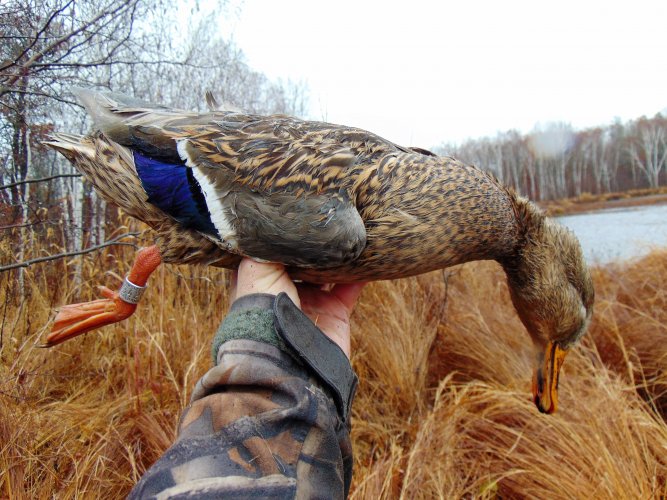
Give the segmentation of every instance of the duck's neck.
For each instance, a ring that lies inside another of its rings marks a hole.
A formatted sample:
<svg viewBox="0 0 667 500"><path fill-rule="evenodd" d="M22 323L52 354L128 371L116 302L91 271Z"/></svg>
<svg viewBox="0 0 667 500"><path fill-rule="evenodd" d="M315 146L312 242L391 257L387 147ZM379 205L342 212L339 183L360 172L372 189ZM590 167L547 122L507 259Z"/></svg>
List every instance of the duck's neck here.
<svg viewBox="0 0 667 500"><path fill-rule="evenodd" d="M450 158L428 157L420 162L401 161L396 169L389 167L376 179L381 182L367 196L375 198L370 201L361 197L359 205L367 225L368 245L364 265L369 268L398 269L401 275L417 274L473 260L502 260L514 253L521 236L521 226L517 210L517 202L525 202L484 172Z"/></svg>
<svg viewBox="0 0 667 500"><path fill-rule="evenodd" d="M563 345L574 342L585 330L591 315L594 297L593 283L578 240L573 233L556 222L543 216L533 204L526 202L521 208L518 219L523 232L514 253L500 260L507 275L509 288L513 303L520 317L537 346L545 346L547 341L558 340Z"/></svg>

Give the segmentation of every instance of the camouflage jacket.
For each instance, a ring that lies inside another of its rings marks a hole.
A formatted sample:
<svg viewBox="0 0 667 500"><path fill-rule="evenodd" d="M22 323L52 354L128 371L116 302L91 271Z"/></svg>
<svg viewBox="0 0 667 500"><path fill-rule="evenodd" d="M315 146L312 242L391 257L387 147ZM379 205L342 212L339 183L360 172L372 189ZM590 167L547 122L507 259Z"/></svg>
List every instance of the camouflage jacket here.
<svg viewBox="0 0 667 500"><path fill-rule="evenodd" d="M344 498L348 494L352 471L352 452L349 434L349 414L357 380L344 353L315 326L291 301L285 293L276 296L263 294L245 296L236 301L213 341L214 366L197 382L190 404L182 416L176 441L146 473L130 494L129 498L248 498Z"/></svg>

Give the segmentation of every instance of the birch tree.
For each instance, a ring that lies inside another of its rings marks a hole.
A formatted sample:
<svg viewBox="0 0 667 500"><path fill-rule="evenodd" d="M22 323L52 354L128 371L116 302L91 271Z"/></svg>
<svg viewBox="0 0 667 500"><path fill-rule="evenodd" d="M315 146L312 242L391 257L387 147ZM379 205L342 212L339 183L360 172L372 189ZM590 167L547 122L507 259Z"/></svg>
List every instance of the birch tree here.
<svg viewBox="0 0 667 500"><path fill-rule="evenodd" d="M629 147L629 153L635 166L645 175L648 182L651 187L658 187L661 171L665 168L665 164L667 160L667 130L664 119L656 119L652 120L640 120L637 124L638 135Z"/></svg>

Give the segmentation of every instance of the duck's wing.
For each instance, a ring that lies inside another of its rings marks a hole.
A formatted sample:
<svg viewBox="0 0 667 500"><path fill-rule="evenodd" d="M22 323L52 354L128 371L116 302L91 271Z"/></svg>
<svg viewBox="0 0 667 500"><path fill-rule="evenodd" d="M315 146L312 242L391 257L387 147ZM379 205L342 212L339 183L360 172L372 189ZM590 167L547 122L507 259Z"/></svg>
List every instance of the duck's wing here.
<svg viewBox="0 0 667 500"><path fill-rule="evenodd" d="M386 153L392 146L374 136L352 129L276 115L268 117L220 111L199 114L123 102L122 97L87 92L83 98L99 129L108 137L131 149L138 175L152 203L181 222L219 240L221 246L234 253L299 267L334 267L355 260L366 246L366 234L364 223L357 210L353 184L374 157Z"/></svg>

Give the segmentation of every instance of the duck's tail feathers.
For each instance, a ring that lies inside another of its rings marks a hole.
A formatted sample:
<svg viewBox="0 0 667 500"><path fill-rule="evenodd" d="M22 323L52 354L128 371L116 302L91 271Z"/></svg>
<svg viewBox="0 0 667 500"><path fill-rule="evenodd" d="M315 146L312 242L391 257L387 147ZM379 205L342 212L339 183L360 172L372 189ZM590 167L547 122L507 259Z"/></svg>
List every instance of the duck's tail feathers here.
<svg viewBox="0 0 667 500"><path fill-rule="evenodd" d="M79 98L93 119L95 128L107 138L118 144L140 150L152 157L169 161L180 161L175 141L164 131L165 127L184 122L195 122L199 120L205 123L210 120L210 116L152 104L119 93L103 92L78 88L73 91Z"/></svg>
<svg viewBox="0 0 667 500"><path fill-rule="evenodd" d="M94 164L100 149L108 152L106 157L110 158L115 155L121 160L119 165L123 166L125 170L135 171L135 163L132 153L128 148L118 144L113 141L101 137L99 133L92 136L84 136L73 134L56 132L49 135L48 139L42 143L54 149L65 156L76 168L86 175L89 169L83 168L86 164L90 163Z"/></svg>
<svg viewBox="0 0 667 500"><path fill-rule="evenodd" d="M77 96L88 112L93 120L95 128L114 141L127 146L131 141L130 124L141 124L141 117L154 112L166 111L168 109L118 93L97 91L83 88L74 88L73 93Z"/></svg>
<svg viewBox="0 0 667 500"><path fill-rule="evenodd" d="M213 112L217 111L222 108L221 107L217 99L211 90L207 90L205 93L205 98L209 111Z"/></svg>
<svg viewBox="0 0 667 500"><path fill-rule="evenodd" d="M44 144L54 149L62 154L71 161L74 161L75 155L76 153L93 158L95 154L95 146L89 139L84 136L80 135L65 133L51 133L47 140L42 142Z"/></svg>
<svg viewBox="0 0 667 500"><path fill-rule="evenodd" d="M231 103L223 100L221 102L211 90L207 90L205 93L205 99L209 112L213 113L218 112L245 113L245 111L239 107Z"/></svg>

